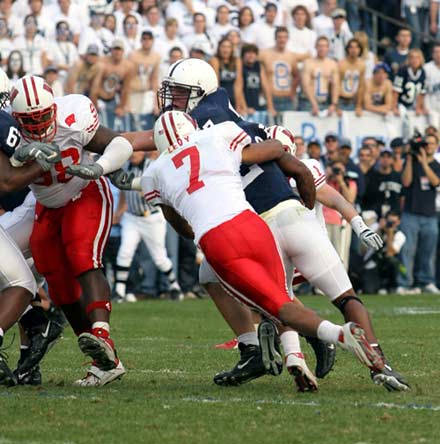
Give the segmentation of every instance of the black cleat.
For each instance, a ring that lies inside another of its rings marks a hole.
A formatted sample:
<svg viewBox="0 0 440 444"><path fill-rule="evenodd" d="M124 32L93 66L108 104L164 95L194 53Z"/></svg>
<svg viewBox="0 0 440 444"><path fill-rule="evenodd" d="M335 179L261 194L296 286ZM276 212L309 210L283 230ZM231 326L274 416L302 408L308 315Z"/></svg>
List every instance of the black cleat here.
<svg viewBox="0 0 440 444"><path fill-rule="evenodd" d="M316 377L321 379L325 377L332 369L334 365L335 361L336 353L336 349L335 345L326 343L317 338L313 337L306 337L307 341L313 349L316 357L316 364L315 373Z"/></svg>
<svg viewBox="0 0 440 444"><path fill-rule="evenodd" d="M265 319L258 325L258 337L260 345L263 364L267 372L273 376L277 376L281 374L283 369L283 360L280 348L280 339L275 325L272 321Z"/></svg>
<svg viewBox="0 0 440 444"><path fill-rule="evenodd" d="M255 345L246 345L239 342L238 347L240 351L240 360L233 369L215 375L213 380L215 384L222 386L237 386L243 384L260 377L266 374L267 372L262 360L262 355L260 347Z"/></svg>
<svg viewBox="0 0 440 444"><path fill-rule="evenodd" d="M10 369L7 363L7 357L6 353L0 350L0 385L11 387L17 384L17 381L15 377L13 372Z"/></svg>
<svg viewBox="0 0 440 444"><path fill-rule="evenodd" d="M26 373L19 373L17 368L14 372L17 382L18 385L28 385L37 386L42 384L42 377L39 365L38 365Z"/></svg>

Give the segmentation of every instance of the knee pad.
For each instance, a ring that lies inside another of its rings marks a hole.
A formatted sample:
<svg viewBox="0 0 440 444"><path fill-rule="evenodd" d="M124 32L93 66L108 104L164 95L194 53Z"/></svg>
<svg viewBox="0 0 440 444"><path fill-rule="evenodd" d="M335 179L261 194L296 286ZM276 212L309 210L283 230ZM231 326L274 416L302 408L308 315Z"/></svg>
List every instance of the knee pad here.
<svg viewBox="0 0 440 444"><path fill-rule="evenodd" d="M363 305L363 302L356 296L344 296L338 301L333 301L333 303L340 311L344 316L345 314L345 308L347 304L350 300L354 300Z"/></svg>

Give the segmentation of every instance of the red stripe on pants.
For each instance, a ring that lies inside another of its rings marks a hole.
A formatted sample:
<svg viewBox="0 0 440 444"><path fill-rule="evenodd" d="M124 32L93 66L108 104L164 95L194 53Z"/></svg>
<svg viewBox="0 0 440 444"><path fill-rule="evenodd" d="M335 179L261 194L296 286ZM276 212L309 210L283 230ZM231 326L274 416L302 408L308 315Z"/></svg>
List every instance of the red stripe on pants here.
<svg viewBox="0 0 440 444"><path fill-rule="evenodd" d="M277 318L281 306L291 301L286 290L285 273L275 240L269 228L263 220L253 212L247 210L232 219L212 229L202 236L199 243L208 262L220 277L240 293L251 300L260 307Z"/></svg>

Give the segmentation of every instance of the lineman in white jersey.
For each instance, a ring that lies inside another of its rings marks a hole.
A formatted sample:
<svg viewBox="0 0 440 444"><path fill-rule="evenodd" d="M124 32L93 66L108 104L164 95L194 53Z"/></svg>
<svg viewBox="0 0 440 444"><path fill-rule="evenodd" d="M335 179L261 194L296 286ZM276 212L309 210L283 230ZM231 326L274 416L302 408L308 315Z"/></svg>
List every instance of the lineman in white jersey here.
<svg viewBox="0 0 440 444"><path fill-rule="evenodd" d="M424 65L424 69L426 74L426 81L425 81L427 92L425 96L425 107L429 110L428 117L431 125L438 127L440 126L440 44L436 43L433 47L432 52L432 60Z"/></svg>

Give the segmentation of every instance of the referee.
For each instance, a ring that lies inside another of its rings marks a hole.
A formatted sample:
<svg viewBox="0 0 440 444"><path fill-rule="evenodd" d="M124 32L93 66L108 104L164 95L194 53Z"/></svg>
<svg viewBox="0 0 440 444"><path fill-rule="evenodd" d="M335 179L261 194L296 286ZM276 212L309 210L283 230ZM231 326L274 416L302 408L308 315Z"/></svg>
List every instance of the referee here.
<svg viewBox="0 0 440 444"><path fill-rule="evenodd" d="M116 261L116 283L115 290L119 299L129 302L136 302L134 295L126 294L126 288L130 267L139 242L143 240L156 267L166 275L169 282L171 300L183 300L183 295L174 273L171 260L168 256L165 243L166 233L166 221L160 209L149 205L143 197L142 193L135 191L122 191L116 212L117 217L122 215L120 223L121 227L121 242ZM157 153L151 153L148 158L144 152L134 152L127 167L128 171L134 173L135 177L141 177L144 171L157 155Z"/></svg>

